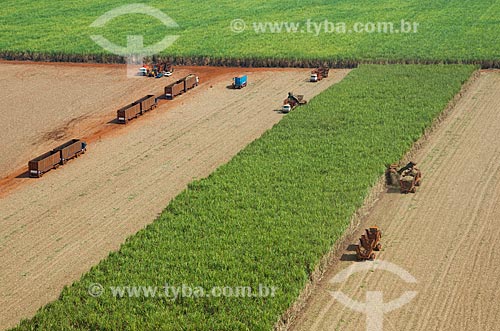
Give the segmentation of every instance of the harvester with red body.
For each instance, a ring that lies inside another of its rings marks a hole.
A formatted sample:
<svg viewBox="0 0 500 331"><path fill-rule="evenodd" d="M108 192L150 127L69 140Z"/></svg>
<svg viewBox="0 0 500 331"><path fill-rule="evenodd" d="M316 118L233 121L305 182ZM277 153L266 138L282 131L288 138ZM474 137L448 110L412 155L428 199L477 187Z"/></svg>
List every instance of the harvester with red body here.
<svg viewBox="0 0 500 331"><path fill-rule="evenodd" d="M417 187L421 185L422 177L422 173L414 161L410 161L407 165L401 168L398 167L398 164L392 164L387 166L386 174L386 182L388 186L399 187L401 193L416 193Z"/></svg>
<svg viewBox="0 0 500 331"><path fill-rule="evenodd" d="M303 105L307 103L307 101L305 100L303 95L294 95L293 92L289 92L288 95L287 99L284 100L282 108L282 112L284 113L288 113L292 110L298 106Z"/></svg>

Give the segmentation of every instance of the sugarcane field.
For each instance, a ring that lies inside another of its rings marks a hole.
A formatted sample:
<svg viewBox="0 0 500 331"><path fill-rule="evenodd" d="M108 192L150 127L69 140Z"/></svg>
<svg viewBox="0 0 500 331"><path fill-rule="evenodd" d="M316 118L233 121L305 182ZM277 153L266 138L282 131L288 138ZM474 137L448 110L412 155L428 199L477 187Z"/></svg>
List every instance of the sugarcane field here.
<svg viewBox="0 0 500 331"><path fill-rule="evenodd" d="M282 331L371 330L497 330L500 295L500 263L487 243L500 234L500 75L499 4L494 1L351 2L311 1L284 4L277 1L229 2L157 2L103 1L86 3L6 0L0 11L0 91L2 98L0 121L0 330L269 330Z"/></svg>

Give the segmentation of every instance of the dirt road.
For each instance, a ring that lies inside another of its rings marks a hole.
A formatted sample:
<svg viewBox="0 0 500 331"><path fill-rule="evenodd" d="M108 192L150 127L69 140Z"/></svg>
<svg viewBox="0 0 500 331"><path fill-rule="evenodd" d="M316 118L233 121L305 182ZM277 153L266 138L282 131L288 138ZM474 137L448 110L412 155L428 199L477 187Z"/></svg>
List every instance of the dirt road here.
<svg viewBox="0 0 500 331"><path fill-rule="evenodd" d="M20 319L32 316L39 307L57 298L64 285L70 284L120 245L125 239L153 221L173 197L195 178L205 177L285 116L273 110L278 109L289 90L310 98L343 78L349 71L336 69L331 77L316 84L306 82L310 70L254 70L249 78L249 86L242 90L230 90L225 88L235 73L247 70L223 69L204 69L207 79L200 74L202 85L171 102L165 103L154 111L129 123L126 127L107 123L119 103L102 111L101 122L97 124L103 134L88 132L92 135L87 154L63 167L48 173L41 179L15 178L21 185L0 199L0 328L14 326ZM118 75L107 67L109 74L86 78L88 83ZM137 83L123 83L117 78L116 84L132 91ZM102 94L96 94L93 106L106 103ZM83 93L75 108L93 99L86 98ZM144 89L127 96L132 99L145 93ZM51 109L48 116L55 116L57 109ZM74 75L58 73L63 77L75 77ZM47 129L39 124L38 133ZM109 91L121 89L114 87L105 87ZM42 92L49 95L52 89L48 88ZM57 107L47 102L46 108ZM68 117L83 115L77 112Z"/></svg>
<svg viewBox="0 0 500 331"><path fill-rule="evenodd" d="M368 216L364 227L376 224L384 230L383 242L385 246L378 258L403 268L416 278L417 284L409 283L388 271L375 270L356 273L345 282L329 283L334 276L354 263L352 258L355 252L346 250L341 261L336 262L313 292L310 301L292 329L313 331L322 330L365 330L366 314L351 310L333 298L330 291L340 291L357 301L366 302L367 292L382 291L384 304L399 297L407 291L416 291L417 295L412 301L393 311L385 313L383 321L383 330L426 330L498 330L498 305L500 301L500 261L496 254L496 241L500 236L500 145L497 140L500 132L500 72L482 72L478 81L474 83L449 116L432 135L425 147L419 151L416 158L424 174L423 185L416 194L384 193Z"/></svg>

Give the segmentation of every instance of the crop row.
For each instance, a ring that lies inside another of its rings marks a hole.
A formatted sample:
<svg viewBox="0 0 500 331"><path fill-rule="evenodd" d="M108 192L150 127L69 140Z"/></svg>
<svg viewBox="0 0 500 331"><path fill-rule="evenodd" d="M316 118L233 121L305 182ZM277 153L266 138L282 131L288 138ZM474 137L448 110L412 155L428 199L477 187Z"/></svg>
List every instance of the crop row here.
<svg viewBox="0 0 500 331"><path fill-rule="evenodd" d="M457 92L473 71L474 66L384 66L366 65L352 71L346 78L285 117L275 126L207 178L193 183L172 201L157 220L127 240L117 252L112 253L75 283L64 289L59 299L41 309L32 320L23 321L17 330L47 329L60 330L126 330L270 330L297 298L315 267L345 230L353 213L360 207L370 188L383 174L385 164L399 160ZM115 297L107 290L112 286L160 286L164 284L180 287L184 285L208 289L222 286L259 288L259 284L277 288L275 296L255 297L181 297L177 298ZM89 295L88 288L97 282L106 290L99 298Z"/></svg>
<svg viewBox="0 0 500 331"><path fill-rule="evenodd" d="M316 68L320 67L339 68L354 68L364 64L420 64L424 65L447 64L476 65L484 69L496 69L500 68L500 59L485 60L462 60L452 59L446 60L424 59L380 59L372 60L321 58L298 59L282 58L247 57L241 58L235 58L227 57L221 58L210 56L174 56L159 55L151 57L146 57L144 62L163 62L170 63L174 65L195 66L217 66L238 67L291 68ZM122 64L126 63L126 59L121 56L109 54L70 54L58 52L32 52L24 51L20 52L6 51L0 51L0 59L22 61L53 62L93 63L116 64Z"/></svg>

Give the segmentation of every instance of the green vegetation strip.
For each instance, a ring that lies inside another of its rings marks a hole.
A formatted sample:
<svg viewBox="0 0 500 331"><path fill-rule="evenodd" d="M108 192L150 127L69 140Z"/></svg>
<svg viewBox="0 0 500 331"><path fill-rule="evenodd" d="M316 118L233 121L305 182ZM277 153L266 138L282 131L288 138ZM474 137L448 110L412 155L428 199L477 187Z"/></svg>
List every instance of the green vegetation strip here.
<svg viewBox="0 0 500 331"><path fill-rule="evenodd" d="M302 1L256 0L246 2L221 0L205 1L192 0L174 1L154 0L140 2L158 9L167 14L178 24L180 28L167 28L157 19L146 15L130 14L114 18L102 27L89 27L99 17L109 11L128 3L136 3L131 0L84 1L16 0L3 0L0 15L0 51L11 51L19 59L24 52L34 53L37 59L67 58L60 54L77 54L85 61L87 55L107 53L90 39L91 35L100 35L121 46L126 46L127 35L143 35L145 44L151 45L160 41L167 35L180 35L179 40L161 54L189 58L204 57L210 59L220 59L222 64L226 58L236 59L283 59L292 63L297 60L319 59L345 61L357 60L392 61L417 61L424 64L434 61L496 61L500 52L500 38L498 32L500 9L498 0L465 1L461 0L357 0L318 0ZM399 33L353 32L355 23L366 25L372 23L377 24L391 23ZM242 19L247 27L240 34L231 31L231 22L235 19ZM406 28L402 22L417 23L416 33L400 33ZM265 23L273 23L274 34L267 25L267 33L257 32L263 31Z"/></svg>
<svg viewBox="0 0 500 331"><path fill-rule="evenodd" d="M170 204L156 221L129 239L118 252L113 253L73 285L64 289L59 299L41 309L33 319L22 322L18 330L106 330L270 330L279 318L296 299L315 267L347 227L350 218L384 170L384 164L399 160L459 90L474 70L474 66L381 66L367 65L353 71L341 82L283 118L281 122L207 178L193 183ZM207 290L217 286L250 286L257 291L260 284L277 287L276 296L243 298L227 297L196 298L182 297L175 299L138 297L115 298L111 293L110 286L162 286L166 284L177 287L202 287ZM93 283L100 283L106 291L99 297L89 296L88 289Z"/></svg>

